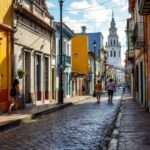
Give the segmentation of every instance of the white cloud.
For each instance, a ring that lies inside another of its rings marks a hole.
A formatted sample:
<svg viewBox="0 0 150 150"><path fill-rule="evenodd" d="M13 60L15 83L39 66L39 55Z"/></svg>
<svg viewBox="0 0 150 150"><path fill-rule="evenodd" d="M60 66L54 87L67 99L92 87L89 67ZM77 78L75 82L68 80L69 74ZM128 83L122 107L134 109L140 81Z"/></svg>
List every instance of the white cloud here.
<svg viewBox="0 0 150 150"><path fill-rule="evenodd" d="M89 3L85 0L83 0L79 1L78 2L76 1L72 2L70 6L70 9L79 10L80 9L84 9L90 7Z"/></svg>
<svg viewBox="0 0 150 150"><path fill-rule="evenodd" d="M83 25L88 27L88 24L85 20L81 19L76 20L78 19L73 19L67 16L68 17L64 17L64 21L73 31L77 33L81 32L81 26L83 26ZM88 29L89 31L89 28Z"/></svg>
<svg viewBox="0 0 150 150"><path fill-rule="evenodd" d="M51 8L55 8L56 7L55 4L49 1L46 1L47 5L49 9Z"/></svg>
<svg viewBox="0 0 150 150"><path fill-rule="evenodd" d="M81 23L77 18L78 22L77 20L77 25L72 25L75 26L81 26L83 23L88 25L87 27L89 29L87 30L92 32L92 29L93 27L93 30L95 30L99 28L99 30L103 23L109 22L108 21L111 14L111 10L110 9L106 9L105 7L100 5L97 0L81 0L79 1L75 1L71 3L69 8L70 12L70 14L78 15L78 16L80 15L81 16L80 21L81 19ZM75 20L73 20L70 18L69 17L69 22L75 22ZM90 27L88 27L90 25L92 24L92 27Z"/></svg>
<svg viewBox="0 0 150 150"><path fill-rule="evenodd" d="M125 6L121 8L121 11L128 11L128 6L126 4Z"/></svg>
<svg viewBox="0 0 150 150"><path fill-rule="evenodd" d="M123 7L127 5L128 3L128 1L126 0L112 0L113 3L119 6Z"/></svg>
<svg viewBox="0 0 150 150"><path fill-rule="evenodd" d="M99 0L76 0L71 3L68 9L69 9L69 15L66 17L64 17L64 20L67 25L76 32L81 32L81 27L82 25L86 25L87 27L87 32L102 32L102 33L104 37L104 46L107 39L107 38L109 30L111 18L112 9L109 7L104 6L106 5L102 5L97 1ZM117 7L117 10L115 10L115 15L116 25L118 29L118 31L119 39L122 45L122 62L123 62L125 50L126 50L126 33L125 35L126 20L121 18L121 14L116 14L119 13L123 13L127 12L128 7L127 2L127 0L111 0L112 3L115 8ZM74 14L73 18L72 15L72 14Z"/></svg>
<svg viewBox="0 0 150 150"><path fill-rule="evenodd" d="M70 8L69 9L71 14L77 14L81 11L79 10L86 9L90 8L90 7L89 3L85 0L79 0L81 1L76 2L78 1L75 1L70 4Z"/></svg>

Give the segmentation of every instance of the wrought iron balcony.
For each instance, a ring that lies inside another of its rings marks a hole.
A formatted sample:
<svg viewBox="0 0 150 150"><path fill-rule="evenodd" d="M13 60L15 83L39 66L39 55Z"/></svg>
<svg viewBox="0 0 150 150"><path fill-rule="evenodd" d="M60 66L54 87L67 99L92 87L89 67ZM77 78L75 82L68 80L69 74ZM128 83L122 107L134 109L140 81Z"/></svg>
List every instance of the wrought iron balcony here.
<svg viewBox="0 0 150 150"><path fill-rule="evenodd" d="M150 14L150 1L148 0L138 0L139 8L139 12L142 14L146 14L144 15L149 14Z"/></svg>
<svg viewBox="0 0 150 150"><path fill-rule="evenodd" d="M133 59L134 59L134 57L135 51L133 50L128 50L128 60Z"/></svg>
<svg viewBox="0 0 150 150"><path fill-rule="evenodd" d="M63 66L66 67L71 64L71 56L66 55L62 55ZM58 65L59 63L59 61L61 56L59 56Z"/></svg>
<svg viewBox="0 0 150 150"><path fill-rule="evenodd" d="M65 64L71 64L71 56L69 56L65 55Z"/></svg>
<svg viewBox="0 0 150 150"><path fill-rule="evenodd" d="M139 49L144 47L144 27L143 22L138 22L135 24L134 33L132 37L132 38L134 44L134 48Z"/></svg>

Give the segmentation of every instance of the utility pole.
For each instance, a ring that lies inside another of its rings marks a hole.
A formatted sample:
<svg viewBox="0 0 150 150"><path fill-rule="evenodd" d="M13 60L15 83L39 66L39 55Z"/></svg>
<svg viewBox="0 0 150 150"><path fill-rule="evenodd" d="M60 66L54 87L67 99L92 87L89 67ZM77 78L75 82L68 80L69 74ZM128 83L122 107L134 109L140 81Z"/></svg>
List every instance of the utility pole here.
<svg viewBox="0 0 150 150"><path fill-rule="evenodd" d="M59 56L59 82L58 97L58 102L59 104L63 104L64 103L64 99L63 94L64 96L63 91L63 57L62 59L63 53L62 55L63 51L63 48L62 50L63 44L63 28L62 30L63 26L62 12L63 4L64 1L63 0L59 0L60 8L60 41L59 45L60 43Z"/></svg>
<svg viewBox="0 0 150 150"><path fill-rule="evenodd" d="M96 82L96 41L93 42L94 52L94 88L95 90Z"/></svg>

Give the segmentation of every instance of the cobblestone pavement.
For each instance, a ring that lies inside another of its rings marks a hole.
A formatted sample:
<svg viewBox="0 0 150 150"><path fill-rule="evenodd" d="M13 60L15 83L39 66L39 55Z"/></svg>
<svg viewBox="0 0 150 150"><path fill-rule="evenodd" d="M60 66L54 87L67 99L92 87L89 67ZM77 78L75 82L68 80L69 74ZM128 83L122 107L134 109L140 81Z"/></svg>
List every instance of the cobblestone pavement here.
<svg viewBox="0 0 150 150"><path fill-rule="evenodd" d="M108 105L105 97L100 105L96 103L94 98L87 100L65 109L57 112L42 116L33 120L27 121L19 126L0 133L0 150L93 150L102 149L105 136L108 130L112 123L118 107L119 103L120 96L116 96L114 101L114 105Z"/></svg>

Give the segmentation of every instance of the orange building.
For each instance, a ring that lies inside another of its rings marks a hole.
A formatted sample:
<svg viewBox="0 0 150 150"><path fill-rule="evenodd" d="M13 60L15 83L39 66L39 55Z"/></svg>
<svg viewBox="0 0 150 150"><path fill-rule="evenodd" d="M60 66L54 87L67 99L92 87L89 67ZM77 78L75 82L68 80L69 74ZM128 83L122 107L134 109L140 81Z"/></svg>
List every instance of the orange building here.
<svg viewBox="0 0 150 150"><path fill-rule="evenodd" d="M89 36L85 35L76 34L72 39L72 68L73 84L73 95L83 95L83 91L82 90L84 85L85 88L87 84L87 80L89 71L88 62L88 37Z"/></svg>
<svg viewBox="0 0 150 150"><path fill-rule="evenodd" d="M3 1L1 0L0 3L0 112L3 112L7 111L9 103L9 91L11 83L11 61L12 55L11 57L12 51L12 32L13 12L12 0L7 0Z"/></svg>

